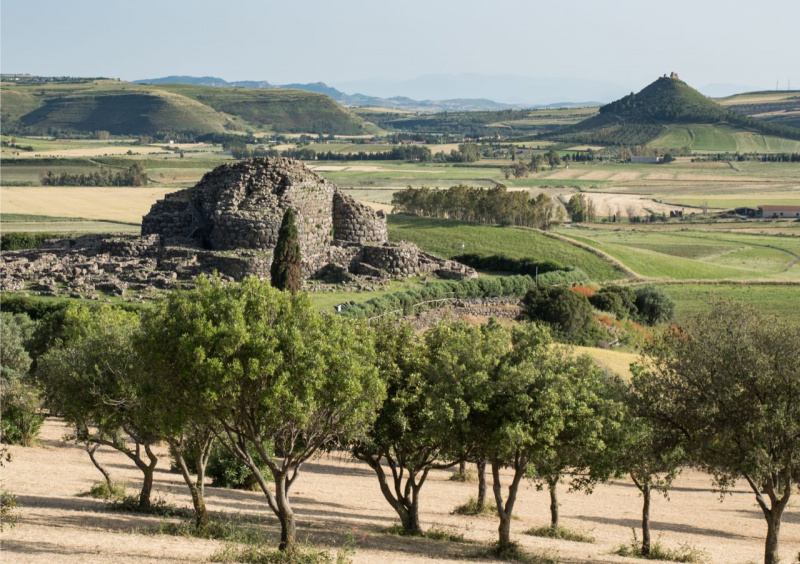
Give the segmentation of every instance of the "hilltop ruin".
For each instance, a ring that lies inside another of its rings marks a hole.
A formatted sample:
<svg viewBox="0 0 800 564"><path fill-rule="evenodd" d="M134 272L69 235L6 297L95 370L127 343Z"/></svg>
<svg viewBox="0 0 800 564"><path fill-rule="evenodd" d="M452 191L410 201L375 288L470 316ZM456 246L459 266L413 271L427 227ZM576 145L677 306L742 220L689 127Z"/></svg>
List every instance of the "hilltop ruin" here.
<svg viewBox="0 0 800 564"><path fill-rule="evenodd" d="M251 274L267 279L281 221L287 207L296 211L304 277L332 282L370 282L430 273L445 278L462 278L476 275L469 267L428 254L409 243L389 243L385 215L361 204L299 162L284 158L257 158L220 166L209 172L193 187L175 192L156 202L143 218L141 236L89 235L72 239L51 240L37 250L6 252L0 265L0 282L4 291L27 290L46 295L66 294L75 297L97 297L97 292L141 296L214 271L231 280L240 280Z"/></svg>

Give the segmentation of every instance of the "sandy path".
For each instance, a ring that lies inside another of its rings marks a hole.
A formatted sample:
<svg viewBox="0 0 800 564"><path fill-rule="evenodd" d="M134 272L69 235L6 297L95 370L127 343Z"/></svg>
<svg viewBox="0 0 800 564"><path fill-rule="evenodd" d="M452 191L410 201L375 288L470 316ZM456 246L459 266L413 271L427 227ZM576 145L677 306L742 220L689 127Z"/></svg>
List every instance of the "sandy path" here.
<svg viewBox="0 0 800 564"><path fill-rule="evenodd" d="M221 542L165 536L145 536L134 531L158 526L159 518L107 511L100 501L75 496L100 478L82 449L59 440L68 429L51 418L43 429L41 446L33 448L11 447L13 460L3 471L4 488L16 494L22 506L17 511L19 523L2 534L4 562L205 562L222 546ZM353 562L396 562L400 563L449 562L476 553L481 545L439 542L385 535L379 531L397 521L381 495L374 474L365 466L339 455L329 455L306 465L293 489L293 504L299 520L299 537L335 551L345 534L352 531L360 543ZM707 552L712 563L734 564L760 560L765 524L752 495L742 482L722 504L711 490L709 476L690 470L680 477L668 500L654 497L651 516L654 536L673 548L685 541ZM563 486L560 493L563 525L590 533L598 541L592 545L530 537L521 533L528 528L548 522L548 495L526 482L521 488L511 535L527 549L556 552L562 560L570 562L631 562L609 554L614 547L631 539L631 527L638 527L642 501L636 489L625 479L596 487L595 494L567 493ZM474 494L475 485L448 482L449 471L433 471L421 494L422 525L460 533L481 544L495 540L497 523L493 517L468 518L449 515L452 508ZM268 514L261 493L209 488L207 494L209 510L261 521L271 541L276 542L279 531L276 520ZM155 495L183 507L190 503L180 476L164 471L168 461L164 458L156 472ZM786 511L781 532L782 554L791 560L800 550L800 513L795 502ZM99 456L116 478L129 481L132 494L141 476L124 457L104 449Z"/></svg>
<svg viewBox="0 0 800 564"><path fill-rule="evenodd" d="M150 188L140 187L4 187L0 192L0 209L3 213L26 214L108 220L139 223L154 203L168 193L179 189L167 187Z"/></svg>

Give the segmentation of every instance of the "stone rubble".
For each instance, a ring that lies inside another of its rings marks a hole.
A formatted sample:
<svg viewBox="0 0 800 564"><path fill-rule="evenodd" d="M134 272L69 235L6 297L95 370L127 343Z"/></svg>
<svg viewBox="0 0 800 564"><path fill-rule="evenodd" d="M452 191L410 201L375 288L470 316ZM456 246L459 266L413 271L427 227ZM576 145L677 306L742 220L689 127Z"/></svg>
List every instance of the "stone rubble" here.
<svg viewBox="0 0 800 564"><path fill-rule="evenodd" d="M133 299L152 297L157 291L189 283L198 275L218 272L224 279L238 281L250 275L267 278L283 215L290 206L295 210L305 278L372 287L389 279L429 274L456 279L476 276L474 270L459 263L435 257L406 242L389 243L385 215L358 202L296 160L281 158L257 158L220 166L206 174L196 186L170 194L154 204L142 221L142 236L88 235L71 239L49 240L37 250L4 252L0 261L0 291L28 291L42 295L65 295L98 299L98 292Z"/></svg>

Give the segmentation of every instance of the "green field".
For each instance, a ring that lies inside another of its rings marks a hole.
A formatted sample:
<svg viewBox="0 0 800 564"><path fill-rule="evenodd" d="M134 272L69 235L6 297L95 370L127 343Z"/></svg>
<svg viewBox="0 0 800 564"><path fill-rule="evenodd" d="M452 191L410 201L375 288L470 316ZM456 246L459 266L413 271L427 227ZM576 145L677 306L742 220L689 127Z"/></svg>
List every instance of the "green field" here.
<svg viewBox="0 0 800 564"><path fill-rule="evenodd" d="M0 214L0 233L23 232L46 233L56 233L60 235L94 233L139 233L141 229L139 224L74 218L21 214Z"/></svg>
<svg viewBox="0 0 800 564"><path fill-rule="evenodd" d="M578 229L562 230L565 235L608 253L642 276L651 278L680 280L763 279L800 280L800 267L797 260L800 249L800 238L764 235L760 236L738 233L720 233L687 231L671 232L647 230L617 230L582 228Z"/></svg>
<svg viewBox="0 0 800 564"><path fill-rule="evenodd" d="M675 284L662 286L667 293L676 302L676 322L680 323L687 320L690 315L700 312L708 312L715 299L731 299L755 306L763 313L776 316L790 322L797 323L800 318L800 286L756 284L751 285L739 284L728 285L724 284Z"/></svg>
<svg viewBox="0 0 800 564"><path fill-rule="evenodd" d="M390 241L406 240L415 243L423 250L442 257L450 257L465 253L474 253L483 255L502 254L512 258L530 258L542 261L551 260L566 265L580 268L594 280L600 281L624 278L623 274L608 262L590 252L565 242L554 239L533 231L511 227L484 226L453 221L432 219L403 215L390 215L388 222Z"/></svg>
<svg viewBox="0 0 800 564"><path fill-rule="evenodd" d="M695 152L731 152L748 153L752 152L769 153L800 152L800 141L788 139L740 130L724 125L702 124L693 124L689 125L667 125L667 131L648 144L656 148L673 148L688 147Z"/></svg>

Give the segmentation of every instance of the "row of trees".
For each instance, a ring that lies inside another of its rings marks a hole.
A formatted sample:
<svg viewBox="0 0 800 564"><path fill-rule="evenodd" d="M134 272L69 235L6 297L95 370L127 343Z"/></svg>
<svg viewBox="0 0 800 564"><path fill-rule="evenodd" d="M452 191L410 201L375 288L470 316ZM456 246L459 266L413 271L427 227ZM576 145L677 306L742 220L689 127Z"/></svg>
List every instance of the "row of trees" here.
<svg viewBox="0 0 800 564"><path fill-rule="evenodd" d="M509 330L494 322L479 327L446 321L419 335L409 324L384 321L371 327L359 321L317 314L305 295L279 291L253 278L237 285L199 278L195 288L171 294L140 314L106 306L96 309L73 306L42 322L51 330L48 345L35 359L35 373L51 412L63 415L92 456L98 444L120 450L143 472L139 506L148 508L156 464L155 443L166 440L190 492L199 528L210 521L204 502L205 468L214 442L251 470L266 502L281 523L281 548L290 552L296 545L296 526L290 493L304 462L321 451L345 447L374 470L382 493L409 533L420 533L419 503L429 472L465 460L479 465L479 504L486 502L488 483L483 473L491 466L493 497L497 507L499 550L510 548L512 515L522 480L528 476L551 492L551 526L558 527L558 484L588 491L612 475L629 474L644 496L642 553L650 551L649 510L652 492L666 492L683 465L694 465L712 473L723 492L741 477L751 486L768 525L764 562L776 563L781 517L800 473L800 331L739 304L720 304L711 316L697 316L689 325L654 338L630 385L602 373L590 359L553 344L546 327L528 322ZM7 359L4 345L3 374L5 383Z"/></svg>
<svg viewBox="0 0 800 564"><path fill-rule="evenodd" d="M562 208L554 203L548 195L541 193L532 199L527 191L509 191L502 185L488 189L458 185L445 190L426 188L409 188L393 193L392 204L397 212L405 212L427 217L444 218L488 224L513 225L545 229L564 220Z"/></svg>
<svg viewBox="0 0 800 564"><path fill-rule="evenodd" d="M305 147L298 147L294 149L286 149L282 154L286 157L305 160L345 161L363 160L400 160L412 162L430 162L433 158L430 148L420 145L400 145L388 151L374 152L359 151L358 153L335 153L331 151L324 152Z"/></svg>
<svg viewBox="0 0 800 564"><path fill-rule="evenodd" d="M141 163L136 163L121 171L115 171L105 168L91 172L71 173L67 172L55 173L51 170L39 174L40 183L44 186L143 186L147 184L148 178L145 168Z"/></svg>

